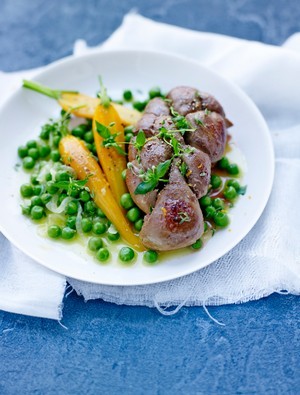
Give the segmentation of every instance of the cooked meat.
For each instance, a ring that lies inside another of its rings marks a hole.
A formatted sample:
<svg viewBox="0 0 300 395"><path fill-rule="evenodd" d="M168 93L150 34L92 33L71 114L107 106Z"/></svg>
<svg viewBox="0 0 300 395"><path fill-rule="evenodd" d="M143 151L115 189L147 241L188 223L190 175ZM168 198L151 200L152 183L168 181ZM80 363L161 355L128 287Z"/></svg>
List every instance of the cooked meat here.
<svg viewBox="0 0 300 395"><path fill-rule="evenodd" d="M223 108L219 102L215 99L215 97L205 92L200 92L201 104L202 109L204 110L206 109L213 112L216 112L225 117L225 114Z"/></svg>
<svg viewBox="0 0 300 395"><path fill-rule="evenodd" d="M182 115L185 115L191 112L194 112L202 109L201 99L198 90L193 88L184 86L180 86L175 88L174 88L168 93L167 98L171 100L173 104L171 104L175 111Z"/></svg>
<svg viewBox="0 0 300 395"><path fill-rule="evenodd" d="M142 166L146 170L153 166L157 166L158 164L170 159L173 153L172 148L162 140L155 137L147 141L143 147L140 153L140 157Z"/></svg>
<svg viewBox="0 0 300 395"><path fill-rule="evenodd" d="M188 246L192 244L202 236L204 228L203 217L197 198L186 183L178 168L178 161L174 161L170 173L169 182L161 191L158 195L155 206L152 212L145 217L143 226L140 235L143 244L148 248L160 251L165 251L172 250Z"/></svg>
<svg viewBox="0 0 300 395"><path fill-rule="evenodd" d="M153 114L156 116L165 115L169 115L170 113L169 107L168 104L161 98L157 97L151 100L150 100L146 107L144 111L145 114Z"/></svg>
<svg viewBox="0 0 300 395"><path fill-rule="evenodd" d="M134 145L136 140L136 136L133 136L130 141L130 144L128 144L128 161L131 162L135 160L138 154L138 150L136 149Z"/></svg>
<svg viewBox="0 0 300 395"><path fill-rule="evenodd" d="M211 169L211 162L209 156L205 153L198 149L194 148L192 152L186 153L183 154L182 159L186 164L188 169L187 170L186 177L188 181L188 184L195 194L198 199L207 194L208 187L210 183ZM187 149L190 146L186 146Z"/></svg>
<svg viewBox="0 0 300 395"><path fill-rule="evenodd" d="M153 136L154 126L154 124L157 118L157 116L153 114L147 113L148 114L144 114L141 119L137 122L135 129L135 133L138 133L139 130L143 130L147 138Z"/></svg>
<svg viewBox="0 0 300 395"><path fill-rule="evenodd" d="M135 160L132 163L132 169L127 169L126 174L126 183L131 196L137 206L143 211L147 214L150 213L151 209L154 207L158 191L156 190L149 192L143 195L139 194L139 195L133 194L136 188L142 181L138 175L141 170L143 170L142 166Z"/></svg>
<svg viewBox="0 0 300 395"><path fill-rule="evenodd" d="M226 143L226 127L224 118L219 114L215 112L208 113L204 111L200 111L188 114L186 117L187 120L196 131L190 132L186 132L185 137L186 142L190 145L203 151L209 155L212 163L216 162L223 156Z"/></svg>
<svg viewBox="0 0 300 395"><path fill-rule="evenodd" d="M200 92L196 89L191 87L182 86L174 88L170 91L167 97L172 101L171 105L172 105L175 111L184 116L192 112L206 109L213 112L216 112L225 117L225 114L223 108L219 102L215 98L215 97L205 92Z"/></svg>

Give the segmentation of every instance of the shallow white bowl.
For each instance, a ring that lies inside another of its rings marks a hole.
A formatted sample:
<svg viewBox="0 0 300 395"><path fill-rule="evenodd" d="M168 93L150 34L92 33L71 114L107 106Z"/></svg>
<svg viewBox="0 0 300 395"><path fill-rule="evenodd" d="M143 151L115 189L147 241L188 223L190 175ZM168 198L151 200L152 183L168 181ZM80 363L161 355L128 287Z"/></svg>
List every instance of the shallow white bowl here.
<svg viewBox="0 0 300 395"><path fill-rule="evenodd" d="M182 256L178 256L152 267L140 264L125 268L115 261L108 265L97 264L80 245L59 243L39 236L36 227L21 214L20 205L19 186L29 178L21 171L16 171L15 166L18 161L16 148L32 138L36 138L43 123L60 113L56 102L39 94L20 88L6 103L0 111L0 166L1 170L0 177L1 188L0 201L0 229L7 238L20 249L39 263L52 270L77 279L95 283L111 285L130 285L149 284L173 279L193 272L206 266L222 256L236 245L252 228L262 213L270 194L274 171L274 157L272 144L268 128L261 114L251 100L236 86L195 62L178 57L159 53L136 51L114 51L93 54L76 58L71 57L52 64L36 77L37 81L56 89L75 90L94 95L98 88L97 75L102 76L111 96L118 99L124 89L141 90L146 93L152 86L160 86L164 92L178 85L189 85L211 93L221 102L229 119L235 124L230 130L234 142L244 155L247 165L243 182L248 185L247 194L239 200L230 213L231 219L230 227L216 233L203 250Z"/></svg>

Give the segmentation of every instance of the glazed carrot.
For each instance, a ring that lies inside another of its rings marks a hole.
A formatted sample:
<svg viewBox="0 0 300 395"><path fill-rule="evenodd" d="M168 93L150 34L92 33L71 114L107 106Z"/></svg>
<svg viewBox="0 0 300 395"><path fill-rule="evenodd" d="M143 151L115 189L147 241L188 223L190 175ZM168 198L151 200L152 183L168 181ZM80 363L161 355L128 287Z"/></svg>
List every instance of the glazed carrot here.
<svg viewBox="0 0 300 395"><path fill-rule="evenodd" d="M47 96L57 100L59 104L64 110L69 111L76 116L86 118L93 119L94 114L97 106L100 102L99 98L94 98L84 94L74 91L70 91L54 90L45 86L32 81L23 80L23 87L30 89L43 94ZM128 108L116 103L111 102L112 105L118 113L119 116L123 125L135 125L140 118L142 114L138 111Z"/></svg>
<svg viewBox="0 0 300 395"><path fill-rule="evenodd" d="M126 167L127 163L125 153L121 154L124 149L124 130L119 115L113 106L108 104L107 108L100 104L96 108L93 121L93 131L95 143L99 160L102 168L110 185L112 193L118 204L122 195L128 191L125 182L122 177L122 172ZM118 149L112 146L104 147L105 139L101 136L97 130L97 123L105 127L108 134L115 135L115 139L113 141Z"/></svg>
<svg viewBox="0 0 300 395"><path fill-rule="evenodd" d="M100 207L107 217L114 225L126 242L139 251L145 250L138 236L133 233L129 224L120 207L115 200L112 193L107 180L100 167L82 141L71 135L67 135L61 139L59 146L59 151L61 155L63 162L67 165L71 166L75 171L79 179L88 179L86 185L90 190L93 196L94 201L98 207Z"/></svg>

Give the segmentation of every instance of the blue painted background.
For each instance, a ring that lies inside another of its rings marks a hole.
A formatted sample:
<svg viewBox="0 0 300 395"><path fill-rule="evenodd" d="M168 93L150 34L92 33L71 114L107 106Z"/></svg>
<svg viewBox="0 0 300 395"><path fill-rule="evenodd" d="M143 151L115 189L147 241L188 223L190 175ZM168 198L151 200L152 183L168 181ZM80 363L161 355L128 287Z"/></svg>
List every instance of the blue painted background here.
<svg viewBox="0 0 300 395"><path fill-rule="evenodd" d="M207 317L202 308L184 308L174 317L163 317L154 309L118 306L100 301L85 302L73 293L65 301L63 324L69 329L64 329L55 321L15 315L0 311L0 394L130 394L298 394L300 386L300 336L299 301L298 297L274 295L266 299L241 305L209 308L214 317L225 323L226 327L219 327ZM292 33L300 30L300 8L297 0L241 0L237 1L209 0L157 0L149 1L87 0L83 1L65 0L0 0L0 69L10 71L39 66L70 54L74 40L78 38L85 38L90 45L95 45L107 38L120 24L124 14L134 8L147 17L197 30L209 31L276 44L280 44Z"/></svg>

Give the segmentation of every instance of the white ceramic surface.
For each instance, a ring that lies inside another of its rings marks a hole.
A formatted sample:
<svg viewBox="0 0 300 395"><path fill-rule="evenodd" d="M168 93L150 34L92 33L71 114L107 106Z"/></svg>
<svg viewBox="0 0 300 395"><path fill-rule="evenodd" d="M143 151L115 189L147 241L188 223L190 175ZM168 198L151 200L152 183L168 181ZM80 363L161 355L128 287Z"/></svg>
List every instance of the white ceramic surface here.
<svg viewBox="0 0 300 395"><path fill-rule="evenodd" d="M50 269L76 279L102 284L117 285L128 285L149 284L169 280L191 273L204 267L219 258L235 246L252 228L260 216L268 200L272 186L274 170L274 157L272 144L269 132L263 117L249 98L236 86L195 62L165 54L136 51L114 51L94 54L76 58L71 57L52 64L36 77L36 80L53 88L82 91L94 96L98 88L97 76L101 74L110 94L114 98L120 97L123 90L129 88L134 91L140 89L146 93L153 86L160 86L164 92L178 85L190 85L213 94L222 104L228 118L234 122L234 126L230 130L234 142L244 155L247 166L244 177L244 182L248 187L246 195L240 199L230 213L231 219L230 227L216 233L202 250L182 256L175 257L156 266L149 267L141 263L126 268L115 262L105 265L97 264L81 245L59 243L39 236L37 228L21 214L20 206L19 185L28 178L22 170L16 171L15 166L18 162L17 147L38 135L40 127L48 118L58 116L59 108L55 101L36 93L20 88L0 110L0 135L1 139L0 152L0 183L1 187L0 202L0 229L11 242L38 262Z"/></svg>

